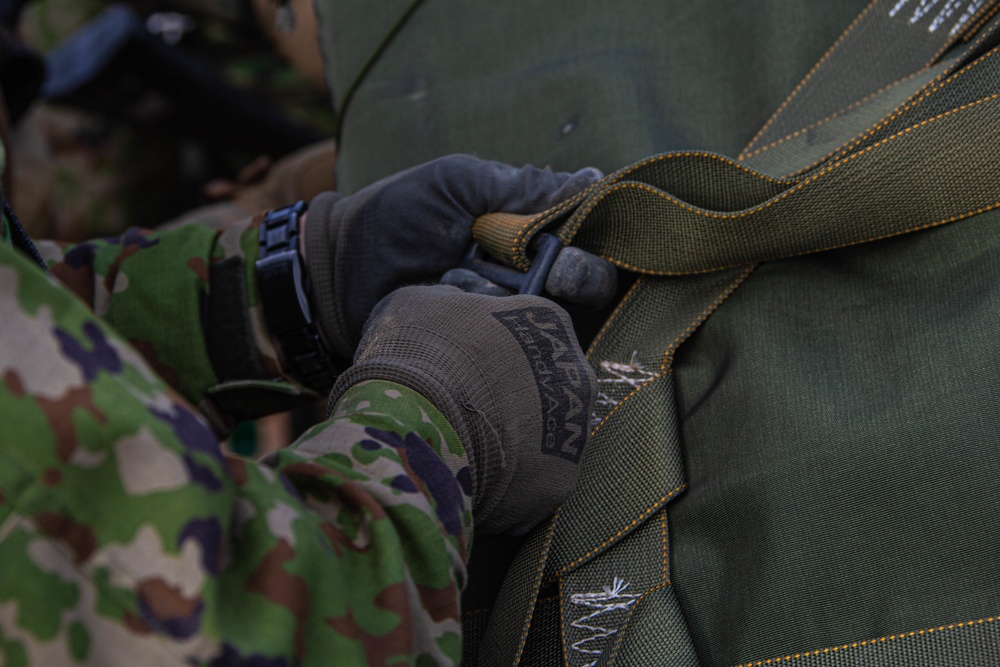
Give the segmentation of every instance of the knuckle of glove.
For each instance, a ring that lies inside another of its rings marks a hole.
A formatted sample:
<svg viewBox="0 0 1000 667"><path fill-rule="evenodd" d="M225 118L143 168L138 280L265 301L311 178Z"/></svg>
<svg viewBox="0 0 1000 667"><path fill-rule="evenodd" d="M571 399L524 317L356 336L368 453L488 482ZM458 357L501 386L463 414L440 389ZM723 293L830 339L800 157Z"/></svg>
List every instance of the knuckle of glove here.
<svg viewBox="0 0 1000 667"><path fill-rule="evenodd" d="M502 350L504 357L501 392L507 402L509 440L505 444L515 452L516 466L503 482L489 487L501 498L490 505L492 510L481 526L482 532L522 534L540 522L569 497L577 481L580 461L589 435L589 425L596 393L596 377L578 344L568 314L554 303L540 297L518 296L493 299L497 307L489 314L506 330L508 342Z"/></svg>
<svg viewBox="0 0 1000 667"><path fill-rule="evenodd" d="M551 301L535 296L496 297L466 293L454 287L438 285L400 288L380 302L366 326L356 362L382 357L390 350L408 365L417 364L442 402L452 404L446 412L467 446L477 479L474 515L480 532L521 534L543 520L570 495L576 483L596 394L596 377L579 346L568 313Z"/></svg>

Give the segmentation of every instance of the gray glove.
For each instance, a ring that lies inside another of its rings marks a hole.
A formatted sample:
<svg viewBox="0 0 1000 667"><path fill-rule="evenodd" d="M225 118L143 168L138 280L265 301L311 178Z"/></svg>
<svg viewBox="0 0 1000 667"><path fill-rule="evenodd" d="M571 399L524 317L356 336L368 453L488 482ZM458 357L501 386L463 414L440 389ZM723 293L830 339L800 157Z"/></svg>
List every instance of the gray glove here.
<svg viewBox="0 0 1000 667"><path fill-rule="evenodd" d="M570 175L528 166L519 168L462 155L454 155L423 164L373 184L346 198L334 193L322 194L311 202L305 232L306 259L320 326L325 339L335 354L346 361L352 357L364 325L375 305L393 290L406 285L437 282L446 271L458 267L471 241L471 227L476 217L491 212L531 213L542 211L586 188L602 176L597 169L585 169Z"/></svg>
<svg viewBox="0 0 1000 667"><path fill-rule="evenodd" d="M495 297L464 293L455 287L439 286L401 288L379 303L367 324L353 365L339 377L331 396L332 406L351 385L378 378L407 386L429 399L452 424L466 449L473 474L473 516L477 532L524 534L554 511L569 496L576 482L596 392L596 377L580 350L568 314L553 302L534 296Z"/></svg>

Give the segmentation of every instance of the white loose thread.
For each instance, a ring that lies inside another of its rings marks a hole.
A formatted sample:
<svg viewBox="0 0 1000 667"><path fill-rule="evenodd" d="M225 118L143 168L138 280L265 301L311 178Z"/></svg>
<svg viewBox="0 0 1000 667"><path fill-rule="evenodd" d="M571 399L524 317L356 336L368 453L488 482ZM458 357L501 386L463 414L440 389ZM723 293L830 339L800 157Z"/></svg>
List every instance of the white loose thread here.
<svg viewBox="0 0 1000 667"><path fill-rule="evenodd" d="M500 453L500 464L502 469L506 469L507 465L506 460L506 455L504 449L504 444L500 435L487 416L484 412L469 402L464 402L463 408L480 416L489 428L496 440L498 449Z"/></svg>
<svg viewBox="0 0 1000 667"><path fill-rule="evenodd" d="M596 408L605 414L618 405L619 401L614 399L607 393L600 390L600 385L626 385L634 389L640 386L658 374L646 370L638 360L638 351L633 351L630 361L625 363L606 361L599 362L599 370L607 376L598 378L599 390L595 404ZM592 425L599 423L603 417L596 411L592 416Z"/></svg>
<svg viewBox="0 0 1000 667"><path fill-rule="evenodd" d="M602 592L574 594L569 598L572 604L595 610L595 611L571 623L571 627L593 634L572 644L572 650L585 655L599 657L602 653L601 648L592 648L585 646L589 643L605 639L617 633L618 629L609 629L593 623L600 616L616 611L630 608L641 595L624 593L630 585L618 577L614 577L612 585L602 587ZM598 661L597 657L582 667L594 667Z"/></svg>

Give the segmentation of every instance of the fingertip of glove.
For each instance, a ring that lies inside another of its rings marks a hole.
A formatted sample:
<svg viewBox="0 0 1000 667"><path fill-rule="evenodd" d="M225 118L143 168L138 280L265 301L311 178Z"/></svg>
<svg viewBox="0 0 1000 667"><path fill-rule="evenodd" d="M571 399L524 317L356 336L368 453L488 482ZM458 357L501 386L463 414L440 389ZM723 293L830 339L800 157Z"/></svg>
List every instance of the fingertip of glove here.
<svg viewBox="0 0 1000 667"><path fill-rule="evenodd" d="M577 179L586 180L592 183L604 178L604 173L600 170L594 167L586 167L572 174L571 179Z"/></svg>

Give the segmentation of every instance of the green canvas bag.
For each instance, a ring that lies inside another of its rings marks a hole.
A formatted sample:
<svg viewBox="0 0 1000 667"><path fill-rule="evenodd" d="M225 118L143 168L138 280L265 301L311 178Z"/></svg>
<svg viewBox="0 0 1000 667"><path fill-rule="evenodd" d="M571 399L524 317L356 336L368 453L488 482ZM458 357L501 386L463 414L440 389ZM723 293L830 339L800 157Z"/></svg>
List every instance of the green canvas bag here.
<svg viewBox="0 0 1000 667"><path fill-rule="evenodd" d="M475 238L500 260L525 269L529 239L544 228L638 276L587 352L603 387L579 487L550 523L532 533L515 558L494 605L465 611L465 664L500 665L1000 665L1000 211L1000 25L997 2L873 1L866 7L736 160L695 151L658 155L618 171L565 205L536 217L490 216L476 223Z"/></svg>
<svg viewBox="0 0 1000 667"><path fill-rule="evenodd" d="M338 187L350 193L379 178L449 153L466 153L517 165L528 163L571 171L590 165L609 172L666 149L696 149L731 153L743 146L867 1L735 0L615 0L505 0L496 3L479 0L316 0L327 79L340 118Z"/></svg>

